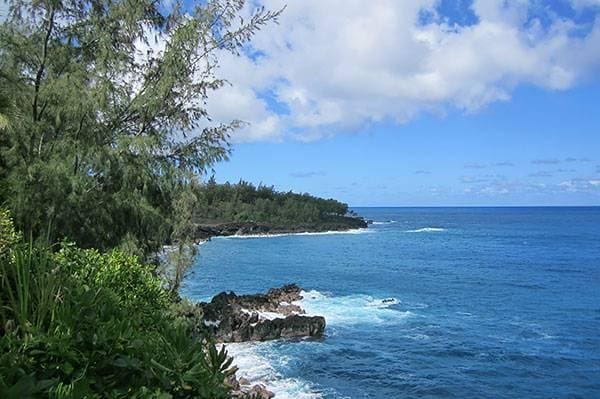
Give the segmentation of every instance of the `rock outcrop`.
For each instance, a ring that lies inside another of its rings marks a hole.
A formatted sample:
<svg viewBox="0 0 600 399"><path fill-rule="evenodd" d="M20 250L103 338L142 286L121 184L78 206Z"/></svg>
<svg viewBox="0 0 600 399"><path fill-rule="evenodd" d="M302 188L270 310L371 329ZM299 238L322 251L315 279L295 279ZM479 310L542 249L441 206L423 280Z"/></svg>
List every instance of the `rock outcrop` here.
<svg viewBox="0 0 600 399"><path fill-rule="evenodd" d="M292 284L276 289L271 289L267 294L247 295L239 296L232 292L223 292L214 297L210 303L203 303L199 305L203 311L203 324L214 336L218 342L231 342L262 341L283 338L316 337L322 336L325 326L325 319L321 316L308 316L301 307L294 303L302 299L300 287Z"/></svg>
<svg viewBox="0 0 600 399"><path fill-rule="evenodd" d="M276 396L275 394L267 389L264 385L260 384L252 385L242 385L237 389L232 392L231 397L237 399L270 399Z"/></svg>
<svg viewBox="0 0 600 399"><path fill-rule="evenodd" d="M246 295L239 296L232 292L224 292L217 295L208 303L197 304L193 311L187 311L186 315L198 323L198 314L202 317L199 328L209 330L218 342L224 343L252 341L262 341L283 338L318 337L322 336L325 328L325 319L321 316L310 316L296 303L302 299L301 290L296 284L290 284L282 287L269 290L266 294ZM261 384L253 384L242 376L239 380L234 374L228 382L232 388L231 397L237 399L271 399L276 395Z"/></svg>
<svg viewBox="0 0 600 399"><path fill-rule="evenodd" d="M357 217L337 216L339 217L332 217L327 220L316 223L306 223L294 225L282 226L251 222L234 222L212 223L196 223L193 237L198 240L203 240L218 236L247 235L282 234L293 233L314 232L335 231L343 231L368 227L368 223L363 218Z"/></svg>

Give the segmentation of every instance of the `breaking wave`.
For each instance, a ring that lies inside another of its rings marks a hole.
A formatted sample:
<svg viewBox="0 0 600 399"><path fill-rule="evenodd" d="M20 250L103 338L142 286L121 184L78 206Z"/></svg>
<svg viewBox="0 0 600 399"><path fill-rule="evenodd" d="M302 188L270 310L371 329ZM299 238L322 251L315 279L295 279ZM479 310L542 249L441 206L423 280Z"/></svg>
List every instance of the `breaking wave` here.
<svg viewBox="0 0 600 399"><path fill-rule="evenodd" d="M415 233L434 232L443 232L447 230L443 228L433 227L424 227L426 228L422 228L411 230L404 231L407 233Z"/></svg>
<svg viewBox="0 0 600 399"><path fill-rule="evenodd" d="M237 377L247 379L251 385L259 384L263 384L267 389L275 394L277 399L318 399L323 397L309 382L296 378L284 377L276 368L284 365L287 359L276 356L276 350L271 342L251 342L249 343L230 343L225 345L228 352L234 359L234 363L238 368Z"/></svg>
<svg viewBox="0 0 600 399"><path fill-rule="evenodd" d="M386 221L374 221L370 224L375 225L387 225L392 224L397 222L394 220L388 220Z"/></svg>
<svg viewBox="0 0 600 399"><path fill-rule="evenodd" d="M343 231L336 231L314 232L285 233L275 234L260 234L236 235L216 237L212 238L215 239L219 238L222 239L242 239L265 238L271 238L291 236L315 236L332 235L355 234L360 234L371 233L374 231L367 228L361 228L359 229L355 229Z"/></svg>
<svg viewBox="0 0 600 399"><path fill-rule="evenodd" d="M367 295L330 296L315 290L309 291L302 291L303 300L296 302L310 315L320 315L325 317L328 326L340 326L358 324L371 324L394 323L400 322L414 314L409 311L402 311L396 307L401 303L395 298L377 298Z"/></svg>

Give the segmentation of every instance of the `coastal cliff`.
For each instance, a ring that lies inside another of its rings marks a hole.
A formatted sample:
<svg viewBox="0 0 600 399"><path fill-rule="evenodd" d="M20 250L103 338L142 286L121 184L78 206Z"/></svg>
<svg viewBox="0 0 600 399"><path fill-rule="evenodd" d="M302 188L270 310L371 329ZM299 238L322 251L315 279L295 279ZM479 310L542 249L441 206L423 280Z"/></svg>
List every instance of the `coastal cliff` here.
<svg viewBox="0 0 600 399"><path fill-rule="evenodd" d="M199 223L195 224L194 233L195 240L204 240L219 236L248 235L284 234L295 233L308 233L332 231L344 231L363 228L368 228L368 223L363 218L346 216L338 216L328 218L323 221L312 223L276 224L255 222L251 221L245 222L213 222Z"/></svg>

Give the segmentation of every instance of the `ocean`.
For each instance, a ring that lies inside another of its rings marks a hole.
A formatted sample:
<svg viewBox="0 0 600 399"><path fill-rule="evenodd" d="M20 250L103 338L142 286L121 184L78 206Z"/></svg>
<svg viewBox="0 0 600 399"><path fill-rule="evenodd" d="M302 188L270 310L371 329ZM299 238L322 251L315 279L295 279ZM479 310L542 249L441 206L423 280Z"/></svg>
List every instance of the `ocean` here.
<svg viewBox="0 0 600 399"><path fill-rule="evenodd" d="M278 398L600 398L600 207L549 208L354 208L361 215L375 222L368 229L343 233L291 235L242 238L217 238L201 246L199 256L184 281L182 294L196 300L207 300L217 293L232 290L239 294L257 293L292 282L301 286L306 293L302 305L308 313L324 315L328 324L323 339L234 344L227 346L241 370L237 374L267 385Z"/></svg>

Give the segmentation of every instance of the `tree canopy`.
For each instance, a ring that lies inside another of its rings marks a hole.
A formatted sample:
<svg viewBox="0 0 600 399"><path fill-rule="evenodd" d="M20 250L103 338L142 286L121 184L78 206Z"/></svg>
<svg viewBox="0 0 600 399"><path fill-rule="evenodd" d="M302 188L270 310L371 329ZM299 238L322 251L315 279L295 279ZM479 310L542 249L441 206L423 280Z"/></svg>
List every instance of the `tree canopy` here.
<svg viewBox="0 0 600 399"><path fill-rule="evenodd" d="M9 208L19 229L26 235L46 238L53 242L67 237L82 246L104 249L122 245L139 248L144 253L156 248L172 235L172 220L177 218L174 204L196 179L216 162L227 159L230 149L228 142L229 134L240 121L213 125L205 107L207 97L226 83L218 75L218 53L224 51L239 52L263 24L277 19L278 13L259 8L243 19L247 5L244 0L209 0L187 8L177 1L170 9L165 3L149 0L110 1L106 0L11 0L8 18L0 29L0 202Z"/></svg>
<svg viewBox="0 0 600 399"><path fill-rule="evenodd" d="M236 184L217 184L212 177L206 184L195 186L194 190L197 194L198 202L193 214L195 221L200 222L206 221L213 222L244 222L248 221L272 224L278 226L294 226L300 224L313 224L331 220L333 218L344 216L348 213L348 205L333 199L325 199L306 194L302 194L291 192L278 192L271 186L260 185L256 186L248 182L241 180Z"/></svg>

